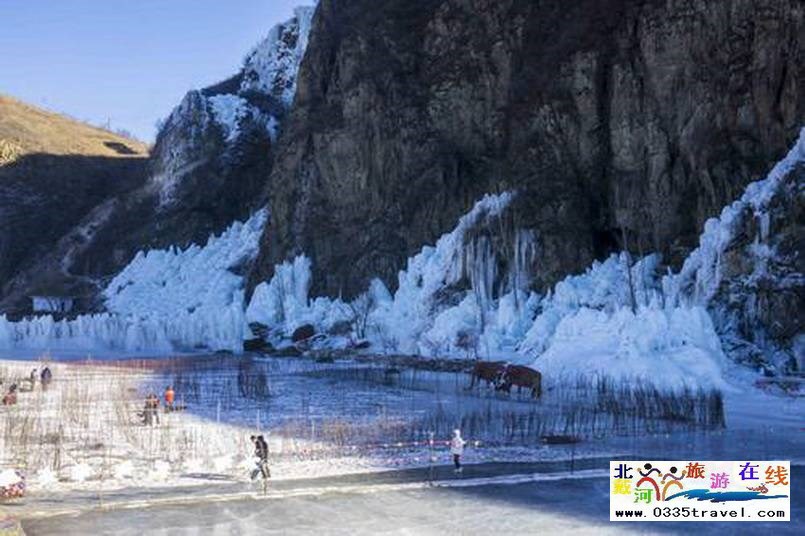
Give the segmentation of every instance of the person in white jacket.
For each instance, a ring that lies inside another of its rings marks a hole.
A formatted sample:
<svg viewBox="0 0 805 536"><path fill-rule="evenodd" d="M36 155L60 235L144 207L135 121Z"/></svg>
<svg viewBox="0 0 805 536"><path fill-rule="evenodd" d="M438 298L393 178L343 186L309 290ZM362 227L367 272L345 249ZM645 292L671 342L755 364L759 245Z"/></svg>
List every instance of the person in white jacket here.
<svg viewBox="0 0 805 536"><path fill-rule="evenodd" d="M454 472L458 473L462 472L461 460L466 442L461 436L461 433L459 429L455 429L453 433L453 437L450 442L450 450L453 457L454 466L455 466Z"/></svg>

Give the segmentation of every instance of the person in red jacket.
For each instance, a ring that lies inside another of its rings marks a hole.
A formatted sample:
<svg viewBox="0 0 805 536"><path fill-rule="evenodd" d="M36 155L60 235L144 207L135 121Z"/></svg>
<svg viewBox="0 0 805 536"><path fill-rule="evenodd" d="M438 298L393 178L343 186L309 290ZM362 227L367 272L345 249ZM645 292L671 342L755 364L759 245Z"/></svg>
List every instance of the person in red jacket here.
<svg viewBox="0 0 805 536"><path fill-rule="evenodd" d="M165 411L168 412L172 411L174 408L175 393L172 386L168 386L165 391L164 394Z"/></svg>
<svg viewBox="0 0 805 536"><path fill-rule="evenodd" d="M15 405L17 402L17 384L12 384L9 388L8 392L4 395L2 400L2 404L8 406Z"/></svg>

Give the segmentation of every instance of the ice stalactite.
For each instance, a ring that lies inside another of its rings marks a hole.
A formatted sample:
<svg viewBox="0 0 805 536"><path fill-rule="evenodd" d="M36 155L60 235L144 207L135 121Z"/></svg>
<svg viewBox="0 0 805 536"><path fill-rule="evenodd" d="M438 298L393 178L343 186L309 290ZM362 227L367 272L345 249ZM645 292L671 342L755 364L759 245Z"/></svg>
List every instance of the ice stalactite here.
<svg viewBox="0 0 805 536"><path fill-rule="evenodd" d="M480 236L471 240L462 248L465 270L479 306L484 311L489 310L492 306L495 295L495 285L498 278L497 259L490 239L486 236Z"/></svg>
<svg viewBox="0 0 805 536"><path fill-rule="evenodd" d="M537 260L538 252L538 244L536 232L532 229L527 229L517 228L514 233L513 258L510 263L510 267L506 287L507 291L523 291L528 289L531 285L533 276L532 272Z"/></svg>
<svg viewBox="0 0 805 536"><path fill-rule="evenodd" d="M420 253L409 259L406 268L398 273L399 286L393 297L379 280L373 281L367 293L351 304L335 299L323 298L309 299L307 293L310 282L310 261L303 257L278 265L272 280L258 285L247 310L247 319L251 322L259 322L287 334L303 323L313 324L320 333L343 321L355 321L356 312L364 302L372 304L360 330L383 349L412 353L436 353L453 350L462 330L480 339L489 326L498 325L498 303L505 293L514 305L518 305L526 300L528 264L533 261L536 242L532 233L517 231L509 237L496 236L500 218L515 197L514 193L506 192L499 195L488 195L478 201L470 211L460 219L455 229L439 238L435 246L424 246ZM510 260L496 247L503 240L510 240ZM499 268L504 267L511 273L506 277ZM520 291L512 295L514 286L520 286ZM507 310L507 322L513 315Z"/></svg>

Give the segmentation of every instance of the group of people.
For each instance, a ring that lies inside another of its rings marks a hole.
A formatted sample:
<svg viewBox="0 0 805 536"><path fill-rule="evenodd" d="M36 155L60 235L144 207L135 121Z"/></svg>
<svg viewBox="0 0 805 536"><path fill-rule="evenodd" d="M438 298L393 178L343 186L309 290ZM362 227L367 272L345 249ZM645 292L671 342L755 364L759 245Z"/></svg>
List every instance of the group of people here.
<svg viewBox="0 0 805 536"><path fill-rule="evenodd" d="M32 391L35 387L37 378L38 377L43 391L47 389L52 381L52 372L48 366L44 366L40 372L35 367L31 371L29 377L30 387Z"/></svg>
<svg viewBox="0 0 805 536"><path fill-rule="evenodd" d="M49 367L45 366L40 372L35 367L31 372L28 379L30 384L30 391L34 391L37 379L38 377L43 391L47 389L52 380L53 375ZM2 398L2 405L7 406L16 405L18 400L19 384L15 381L7 389ZM23 380L23 386L25 384Z"/></svg>
<svg viewBox="0 0 805 536"><path fill-rule="evenodd" d="M159 416L160 400L156 393L151 392L146 396L143 411L143 425L149 425L160 424ZM178 409L175 403L175 392L172 386L168 386L165 391L163 396L164 402L164 409L165 413L174 411Z"/></svg>

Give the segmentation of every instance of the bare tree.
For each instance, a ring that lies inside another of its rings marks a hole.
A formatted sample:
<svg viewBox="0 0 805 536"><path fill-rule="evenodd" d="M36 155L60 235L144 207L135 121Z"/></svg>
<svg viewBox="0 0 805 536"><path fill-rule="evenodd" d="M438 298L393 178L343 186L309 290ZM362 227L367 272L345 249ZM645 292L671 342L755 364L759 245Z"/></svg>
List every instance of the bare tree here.
<svg viewBox="0 0 805 536"><path fill-rule="evenodd" d="M351 322L356 336L360 339L366 338L366 331L369 315L376 305L374 297L368 292L360 295L351 302L349 304L352 314Z"/></svg>
<svg viewBox="0 0 805 536"><path fill-rule="evenodd" d="M629 247L629 238L627 228L627 223L634 217L632 203L628 203L629 207L624 207L622 196L622 191L616 184L615 195L615 205L622 209L621 218L616 217L618 221L621 237L621 242L629 292L630 306L632 313L636 313L637 304L635 288L631 269L632 263L632 259Z"/></svg>

